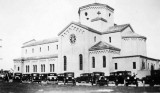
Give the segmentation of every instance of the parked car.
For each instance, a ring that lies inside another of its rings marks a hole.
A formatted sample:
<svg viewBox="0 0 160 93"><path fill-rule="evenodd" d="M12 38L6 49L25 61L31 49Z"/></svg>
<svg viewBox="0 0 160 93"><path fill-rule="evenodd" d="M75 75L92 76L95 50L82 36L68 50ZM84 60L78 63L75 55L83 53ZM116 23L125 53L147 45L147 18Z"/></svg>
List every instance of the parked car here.
<svg viewBox="0 0 160 93"><path fill-rule="evenodd" d="M44 73L39 75L41 81L46 82L47 80L47 73Z"/></svg>
<svg viewBox="0 0 160 93"><path fill-rule="evenodd" d="M58 84L58 78L57 73L48 73L47 79L48 83L53 83Z"/></svg>
<svg viewBox="0 0 160 93"><path fill-rule="evenodd" d="M13 82L21 82L22 78L22 73L14 73ZM7 74L6 73L6 75L7 75Z"/></svg>
<svg viewBox="0 0 160 93"><path fill-rule="evenodd" d="M31 74L23 74L22 77L22 82L31 82Z"/></svg>
<svg viewBox="0 0 160 93"><path fill-rule="evenodd" d="M100 77L105 75L104 72L93 72L92 75L91 83L92 85L95 84L97 85L99 83L101 82L98 82L100 78L101 79Z"/></svg>
<svg viewBox="0 0 160 93"><path fill-rule="evenodd" d="M64 77L65 79L64 74L65 73L62 73L58 74L58 78L57 76L58 80L58 83L61 82L65 83L64 82Z"/></svg>
<svg viewBox="0 0 160 93"><path fill-rule="evenodd" d="M104 76L108 79L108 83L111 84L115 84L116 76L115 77L115 72L111 72L109 76Z"/></svg>
<svg viewBox="0 0 160 93"><path fill-rule="evenodd" d="M92 73L83 73L79 75L81 76L76 78L76 82L81 83L82 82L86 82L87 83L91 82L92 77L91 74Z"/></svg>
<svg viewBox="0 0 160 93"><path fill-rule="evenodd" d="M41 81L40 74L38 73L32 73L31 76L31 80L32 82L36 82L40 83Z"/></svg>
<svg viewBox="0 0 160 93"><path fill-rule="evenodd" d="M110 81L112 77L112 81L114 81L116 86L118 86L118 84L123 84L127 86L131 84L133 84L137 86L138 86L138 77L137 79L135 75L132 76L131 73L131 71L116 71L118 72L114 72L110 73L109 80Z"/></svg>
<svg viewBox="0 0 160 93"><path fill-rule="evenodd" d="M137 86L138 88L138 77L137 79L136 75L132 75L131 77L131 75L127 75L126 79L125 80L125 85L127 86L132 84Z"/></svg>
<svg viewBox="0 0 160 93"><path fill-rule="evenodd" d="M155 85L160 85L160 70L151 70L151 75L149 75L143 78L143 81L146 83L144 84L148 84L153 87Z"/></svg>
<svg viewBox="0 0 160 93"><path fill-rule="evenodd" d="M108 86L108 81L109 81L107 77L105 76L100 76L97 82L97 85L103 86L106 85Z"/></svg>
<svg viewBox="0 0 160 93"><path fill-rule="evenodd" d="M69 83L73 83L73 85L76 85L76 81L74 77L74 72L65 72L64 75L64 84Z"/></svg>

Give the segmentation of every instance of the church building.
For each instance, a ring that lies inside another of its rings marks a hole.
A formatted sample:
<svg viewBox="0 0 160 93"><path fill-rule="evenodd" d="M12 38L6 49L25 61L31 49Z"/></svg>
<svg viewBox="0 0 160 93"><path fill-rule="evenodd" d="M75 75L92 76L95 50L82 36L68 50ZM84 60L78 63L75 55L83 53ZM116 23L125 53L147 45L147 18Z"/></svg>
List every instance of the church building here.
<svg viewBox="0 0 160 93"><path fill-rule="evenodd" d="M76 77L83 73L104 72L106 76L110 74L110 72L121 71L130 71L135 74L139 77L142 77L150 74L151 69L160 69L160 60L148 57L147 58L146 43L147 37L143 36L136 33L130 24L123 24L117 25L114 21L114 9L106 4L94 3L80 7L78 11L79 15L79 22L72 22L66 26L63 30L59 32L58 36L55 38L42 40L40 41L33 40L26 42L22 45L22 54L20 58L14 59L14 73L19 73L20 72L24 74L39 73L41 74L46 73L55 73L74 72Z"/></svg>

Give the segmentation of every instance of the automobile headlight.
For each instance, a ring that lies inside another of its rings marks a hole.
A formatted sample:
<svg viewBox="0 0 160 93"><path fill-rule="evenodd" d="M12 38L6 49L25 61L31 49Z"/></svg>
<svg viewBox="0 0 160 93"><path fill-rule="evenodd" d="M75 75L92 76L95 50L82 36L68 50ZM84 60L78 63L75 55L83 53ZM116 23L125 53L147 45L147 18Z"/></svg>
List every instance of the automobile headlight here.
<svg viewBox="0 0 160 93"><path fill-rule="evenodd" d="M74 77L71 78L74 79Z"/></svg>
<svg viewBox="0 0 160 93"><path fill-rule="evenodd" d="M68 77L65 78L68 79Z"/></svg>
<svg viewBox="0 0 160 93"><path fill-rule="evenodd" d="M129 77L126 78L129 79Z"/></svg>

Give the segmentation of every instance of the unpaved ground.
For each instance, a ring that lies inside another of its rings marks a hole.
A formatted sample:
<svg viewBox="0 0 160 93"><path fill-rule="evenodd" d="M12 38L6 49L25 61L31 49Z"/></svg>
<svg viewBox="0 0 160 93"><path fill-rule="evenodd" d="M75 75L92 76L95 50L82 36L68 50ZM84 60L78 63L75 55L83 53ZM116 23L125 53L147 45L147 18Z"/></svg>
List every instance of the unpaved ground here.
<svg viewBox="0 0 160 93"><path fill-rule="evenodd" d="M75 86L71 85L73 84L65 85L62 84L58 85L53 85L32 83L10 83L0 82L0 93L136 93L134 92L139 93L139 92L144 93L150 93L150 92L154 93L152 92L156 93L154 92L160 93L160 89L159 85L158 87L147 87L149 86L143 87L144 86L139 87L131 86L127 87L121 86L115 87L117 86L92 86L89 84L78 84Z"/></svg>

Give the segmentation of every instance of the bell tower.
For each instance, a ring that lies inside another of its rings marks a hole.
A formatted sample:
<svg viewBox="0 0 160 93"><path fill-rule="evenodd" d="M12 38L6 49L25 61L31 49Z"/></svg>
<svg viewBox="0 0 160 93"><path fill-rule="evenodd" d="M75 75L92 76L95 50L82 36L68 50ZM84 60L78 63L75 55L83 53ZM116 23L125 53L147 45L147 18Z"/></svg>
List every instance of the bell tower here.
<svg viewBox="0 0 160 93"><path fill-rule="evenodd" d="M114 9L111 7L105 4L96 3L92 3L94 4L91 4L80 7L78 12L79 14L79 20L81 24L85 25L94 29L98 31L102 32L108 29L108 27L109 27L114 25Z"/></svg>

